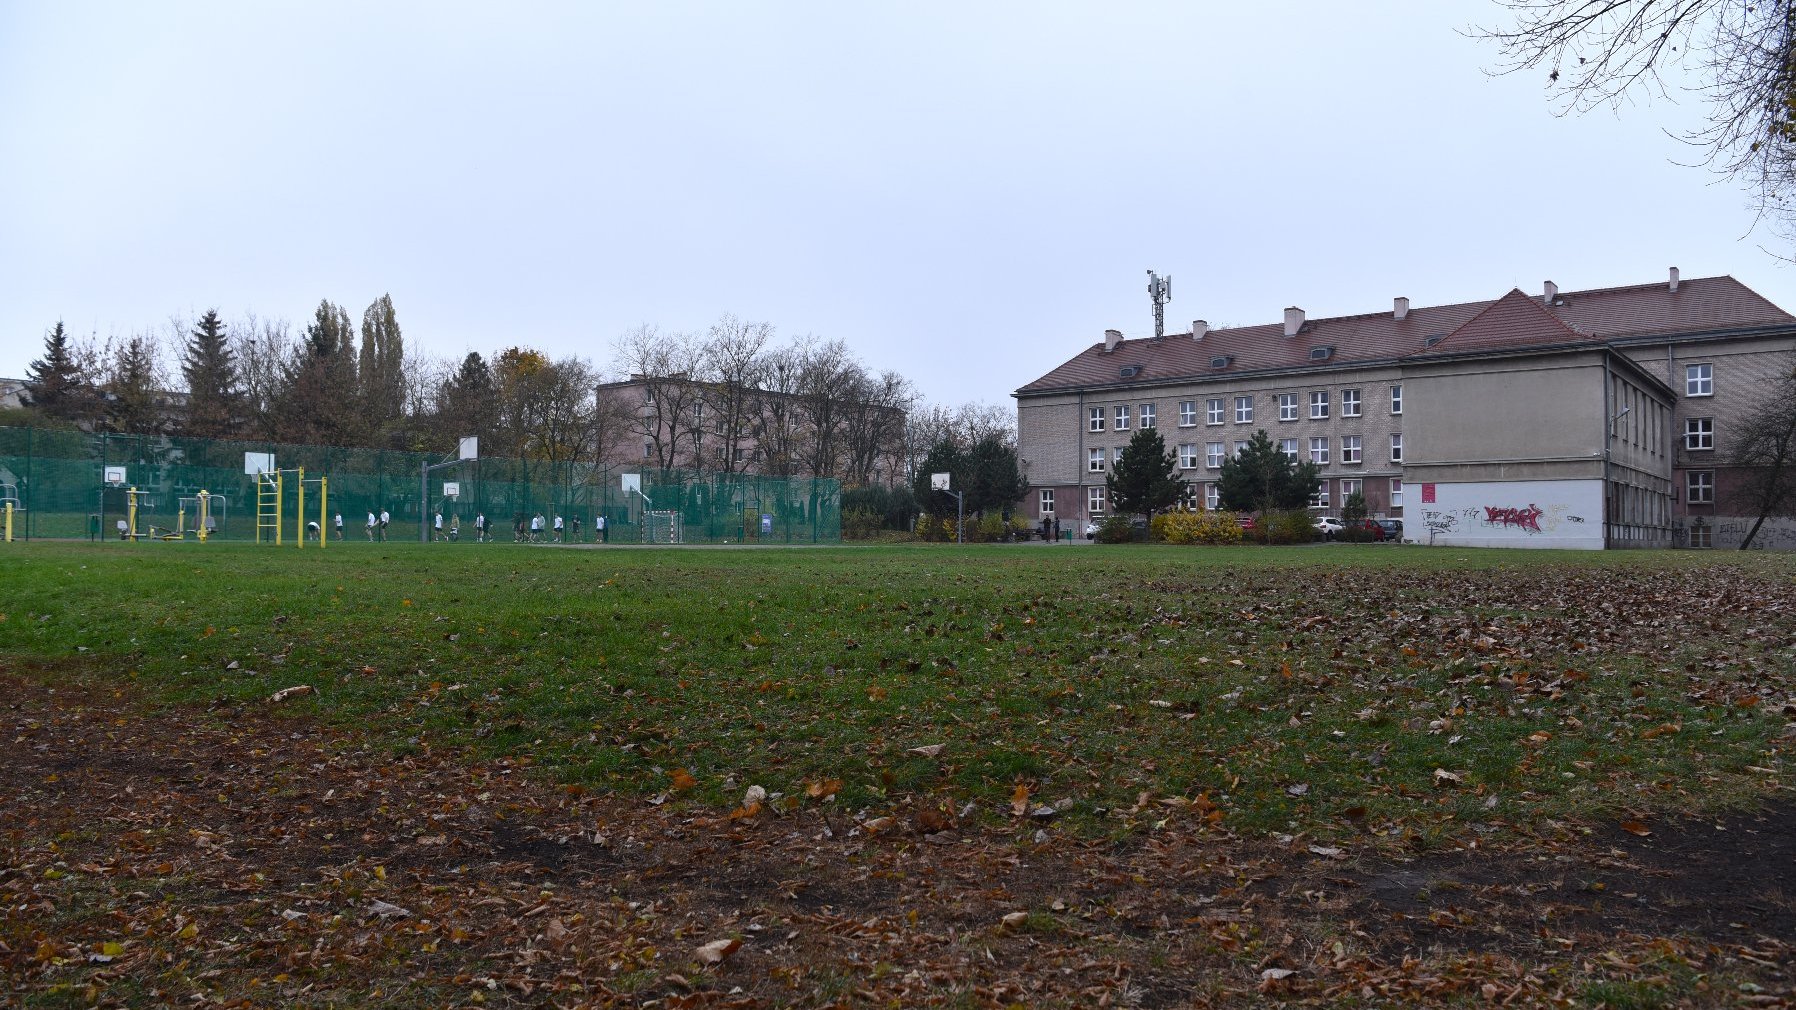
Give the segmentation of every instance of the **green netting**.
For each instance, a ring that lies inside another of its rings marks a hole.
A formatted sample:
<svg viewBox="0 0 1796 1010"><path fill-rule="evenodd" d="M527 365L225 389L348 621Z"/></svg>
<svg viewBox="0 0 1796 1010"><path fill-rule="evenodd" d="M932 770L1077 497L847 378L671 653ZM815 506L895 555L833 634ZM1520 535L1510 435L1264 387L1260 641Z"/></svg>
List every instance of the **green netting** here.
<svg viewBox="0 0 1796 1010"><path fill-rule="evenodd" d="M129 521L130 489L136 489L136 533L146 536L195 527L197 498L202 489L211 497L215 536L240 541L258 539L256 479L244 473L245 453L270 453L283 473L283 541L294 542L298 469L305 470L305 522L318 521L318 477L328 479L324 526L329 531L340 513L345 541L366 540L366 514L389 512L388 540L418 540L441 509L446 531L457 527L459 542L475 543L474 519L484 513L495 539L509 542L520 525L528 537L531 517L544 517L543 540L554 539L553 517L562 516L565 540L598 541L595 519L606 516L610 543L644 543L644 511L676 513L683 543L835 543L840 541L840 484L834 479L785 478L494 458L466 462L431 472L421 498L420 466L449 460L449 455L156 436L115 435L0 426L0 498L15 505L14 536L24 538L116 538L120 520ZM108 466L125 468L124 484L111 487L104 481ZM640 473L641 494L622 490L625 473ZM444 497L444 482L459 483L459 497Z"/></svg>

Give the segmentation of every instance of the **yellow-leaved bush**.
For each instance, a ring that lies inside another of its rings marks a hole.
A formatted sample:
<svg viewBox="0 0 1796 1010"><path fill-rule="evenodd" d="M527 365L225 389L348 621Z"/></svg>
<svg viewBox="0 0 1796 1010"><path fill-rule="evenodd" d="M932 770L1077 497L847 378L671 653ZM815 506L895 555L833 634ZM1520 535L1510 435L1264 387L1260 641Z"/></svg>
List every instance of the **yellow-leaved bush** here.
<svg viewBox="0 0 1796 1010"><path fill-rule="evenodd" d="M1155 539L1174 544L1192 544L1221 545L1239 543L1243 538L1243 532L1235 513L1209 510L1179 510L1154 516L1151 522L1151 528Z"/></svg>

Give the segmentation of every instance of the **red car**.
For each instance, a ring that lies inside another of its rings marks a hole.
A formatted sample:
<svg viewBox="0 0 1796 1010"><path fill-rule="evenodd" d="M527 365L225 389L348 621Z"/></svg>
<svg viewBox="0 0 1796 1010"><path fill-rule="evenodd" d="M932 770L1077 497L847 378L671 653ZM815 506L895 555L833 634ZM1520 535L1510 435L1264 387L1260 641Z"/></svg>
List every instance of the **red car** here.
<svg viewBox="0 0 1796 1010"><path fill-rule="evenodd" d="M1375 520L1369 518L1358 521L1348 528L1355 533L1354 539L1372 542L1384 542L1387 538L1387 534L1383 526Z"/></svg>

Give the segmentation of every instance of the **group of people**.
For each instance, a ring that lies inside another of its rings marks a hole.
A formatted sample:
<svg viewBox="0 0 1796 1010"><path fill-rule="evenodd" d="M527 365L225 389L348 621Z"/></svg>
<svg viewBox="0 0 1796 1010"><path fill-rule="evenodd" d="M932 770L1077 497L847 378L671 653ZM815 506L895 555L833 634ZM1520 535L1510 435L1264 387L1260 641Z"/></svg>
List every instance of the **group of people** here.
<svg viewBox="0 0 1796 1010"><path fill-rule="evenodd" d="M554 543L581 542L582 521L577 516L572 519L570 526L559 513L550 520L539 512L526 519L521 513L514 522L514 542L545 543L545 533L551 536ZM433 517L433 539L439 541L455 541L460 538L460 516L452 515L446 519L439 509ZM391 519L389 511L383 509L378 514L372 511L367 512L365 535L369 542L385 542ZM476 515L474 522L477 542L488 542L494 539L486 516L483 512ZM594 529L598 542L609 543L608 519L602 514L595 518ZM340 512L333 516L335 538L340 541L344 538L344 520ZM317 521L307 523L307 534L321 540L323 534Z"/></svg>

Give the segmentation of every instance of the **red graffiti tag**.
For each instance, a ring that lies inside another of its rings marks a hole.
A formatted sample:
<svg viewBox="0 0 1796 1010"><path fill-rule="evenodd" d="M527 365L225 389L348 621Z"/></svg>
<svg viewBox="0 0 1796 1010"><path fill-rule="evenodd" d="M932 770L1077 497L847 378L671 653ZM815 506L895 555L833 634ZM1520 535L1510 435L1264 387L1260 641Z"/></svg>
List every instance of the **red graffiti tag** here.
<svg viewBox="0 0 1796 1010"><path fill-rule="evenodd" d="M1516 527L1540 533L1538 518L1543 514L1543 510L1531 505L1525 508L1508 508L1485 506L1486 517L1484 521L1488 525L1496 525Z"/></svg>

